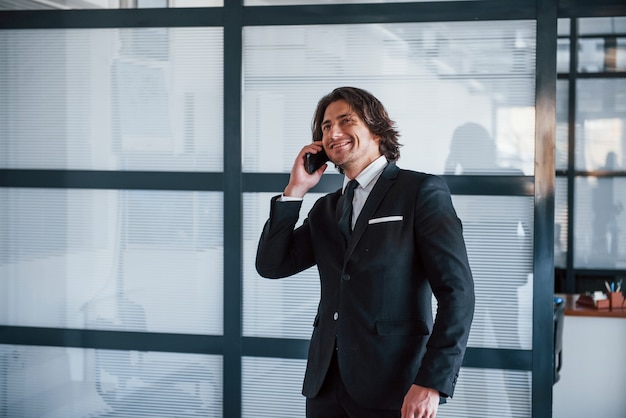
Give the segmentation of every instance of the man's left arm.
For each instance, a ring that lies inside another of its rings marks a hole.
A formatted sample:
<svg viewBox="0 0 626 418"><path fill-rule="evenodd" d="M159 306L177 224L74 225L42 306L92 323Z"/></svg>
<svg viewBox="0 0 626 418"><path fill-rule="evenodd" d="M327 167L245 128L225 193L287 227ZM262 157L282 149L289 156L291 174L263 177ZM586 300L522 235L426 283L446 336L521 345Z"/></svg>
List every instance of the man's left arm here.
<svg viewBox="0 0 626 418"><path fill-rule="evenodd" d="M474 286L460 221L452 204L451 195L446 183L439 176L429 176L424 182L420 191L416 211L416 228L418 249L432 289L437 301L437 313L424 357L414 383L418 386L435 389L444 397L452 396L467 344L474 308Z"/></svg>

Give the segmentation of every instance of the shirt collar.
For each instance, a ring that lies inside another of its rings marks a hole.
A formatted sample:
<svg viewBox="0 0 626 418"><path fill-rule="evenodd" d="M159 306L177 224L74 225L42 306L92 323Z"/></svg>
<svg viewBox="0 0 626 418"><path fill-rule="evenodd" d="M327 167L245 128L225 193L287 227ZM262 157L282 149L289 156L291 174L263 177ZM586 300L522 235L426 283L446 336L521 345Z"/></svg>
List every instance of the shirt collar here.
<svg viewBox="0 0 626 418"><path fill-rule="evenodd" d="M359 184L359 186L365 189L371 188L382 172L387 164L386 157L382 155L368 165L356 178ZM343 187L343 191L350 180L347 176L344 176Z"/></svg>

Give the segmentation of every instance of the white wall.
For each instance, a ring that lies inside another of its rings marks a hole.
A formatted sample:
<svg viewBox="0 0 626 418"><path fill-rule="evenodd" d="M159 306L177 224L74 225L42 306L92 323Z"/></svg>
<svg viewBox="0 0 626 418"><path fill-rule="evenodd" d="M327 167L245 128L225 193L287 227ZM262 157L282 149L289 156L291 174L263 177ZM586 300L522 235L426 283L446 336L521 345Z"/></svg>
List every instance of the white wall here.
<svg viewBox="0 0 626 418"><path fill-rule="evenodd" d="M560 381L555 384L553 394L553 418L570 418L587 417L626 418L626 318L613 318L566 316L564 321L563 340L563 363Z"/></svg>

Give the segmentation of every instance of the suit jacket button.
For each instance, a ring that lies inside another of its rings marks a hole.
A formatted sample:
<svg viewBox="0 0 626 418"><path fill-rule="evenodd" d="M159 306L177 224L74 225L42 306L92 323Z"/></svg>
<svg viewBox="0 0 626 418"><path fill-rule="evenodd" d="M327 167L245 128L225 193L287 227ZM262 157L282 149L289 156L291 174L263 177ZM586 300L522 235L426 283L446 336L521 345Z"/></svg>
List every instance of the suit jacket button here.
<svg viewBox="0 0 626 418"><path fill-rule="evenodd" d="M346 273L347 274L343 274L342 277L343 280L347 281L351 279L350 275Z"/></svg>
<svg viewBox="0 0 626 418"><path fill-rule="evenodd" d="M335 312L333 316L333 319L336 321L338 318L338 312Z"/></svg>

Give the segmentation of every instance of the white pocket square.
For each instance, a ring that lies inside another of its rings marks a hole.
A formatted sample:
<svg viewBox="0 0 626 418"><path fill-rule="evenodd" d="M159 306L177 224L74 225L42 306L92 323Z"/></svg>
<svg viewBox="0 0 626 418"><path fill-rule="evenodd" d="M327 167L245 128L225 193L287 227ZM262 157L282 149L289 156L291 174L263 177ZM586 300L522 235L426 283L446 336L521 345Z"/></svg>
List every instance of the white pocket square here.
<svg viewBox="0 0 626 418"><path fill-rule="evenodd" d="M367 224L374 224L386 222L394 222L401 221L403 220L403 216L386 216L388 217L374 218L369 220Z"/></svg>

